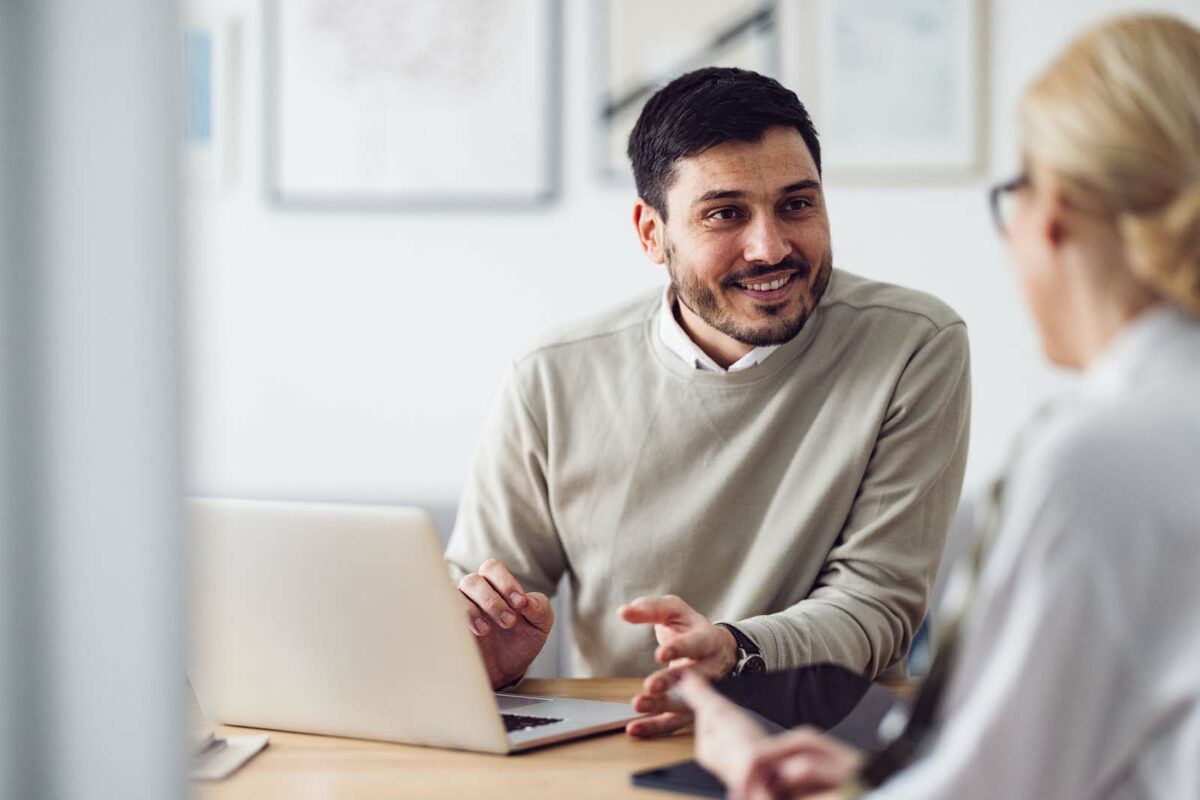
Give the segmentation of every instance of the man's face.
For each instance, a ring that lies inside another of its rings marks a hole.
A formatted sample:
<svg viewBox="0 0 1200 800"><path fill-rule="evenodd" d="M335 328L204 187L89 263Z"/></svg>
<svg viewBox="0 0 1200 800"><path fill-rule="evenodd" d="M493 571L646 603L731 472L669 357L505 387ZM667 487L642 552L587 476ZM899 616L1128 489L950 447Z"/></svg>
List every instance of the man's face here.
<svg viewBox="0 0 1200 800"><path fill-rule="evenodd" d="M675 163L675 177L666 196L668 218L665 224L652 209L645 212L655 218L654 231L642 239L652 258L667 265L688 331L722 348L756 346L780 344L794 338L815 308L829 281L832 265L829 227L818 170L798 130L774 126L757 142L727 142Z"/></svg>

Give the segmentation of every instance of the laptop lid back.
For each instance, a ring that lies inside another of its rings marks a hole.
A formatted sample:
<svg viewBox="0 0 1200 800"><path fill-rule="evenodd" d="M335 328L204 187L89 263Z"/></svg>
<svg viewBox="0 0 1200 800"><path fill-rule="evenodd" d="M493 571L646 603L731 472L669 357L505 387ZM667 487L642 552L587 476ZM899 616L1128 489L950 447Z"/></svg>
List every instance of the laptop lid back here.
<svg viewBox="0 0 1200 800"><path fill-rule="evenodd" d="M205 715L222 723L494 752L510 749L486 674L442 556L432 519L422 509L198 499L188 502L191 545L193 650L190 676Z"/></svg>

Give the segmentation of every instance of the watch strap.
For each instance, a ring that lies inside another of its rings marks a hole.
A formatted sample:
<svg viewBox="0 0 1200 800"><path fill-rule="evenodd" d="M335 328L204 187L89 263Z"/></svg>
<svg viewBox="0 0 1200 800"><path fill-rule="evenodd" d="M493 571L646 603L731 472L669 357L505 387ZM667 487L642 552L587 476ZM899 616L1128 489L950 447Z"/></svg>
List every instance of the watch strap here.
<svg viewBox="0 0 1200 800"><path fill-rule="evenodd" d="M752 639L734 625L727 623L716 623L729 631L734 638L737 646L736 663L730 673L731 676L738 676L747 672L762 672L766 670L765 660L762 655L762 651Z"/></svg>

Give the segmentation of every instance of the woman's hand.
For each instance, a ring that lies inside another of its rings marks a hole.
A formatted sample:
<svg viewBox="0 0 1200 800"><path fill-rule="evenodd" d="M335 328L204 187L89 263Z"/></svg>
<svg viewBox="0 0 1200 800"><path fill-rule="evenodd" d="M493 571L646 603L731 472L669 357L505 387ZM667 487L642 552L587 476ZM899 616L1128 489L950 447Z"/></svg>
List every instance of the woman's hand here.
<svg viewBox="0 0 1200 800"><path fill-rule="evenodd" d="M712 689L705 680L693 673L686 673L679 684L679 692L695 714L695 749L697 761L724 781L732 800L757 800L761 798L838 797L838 787L858 772L862 765L862 757L859 752L808 727L770 737L742 710Z"/></svg>

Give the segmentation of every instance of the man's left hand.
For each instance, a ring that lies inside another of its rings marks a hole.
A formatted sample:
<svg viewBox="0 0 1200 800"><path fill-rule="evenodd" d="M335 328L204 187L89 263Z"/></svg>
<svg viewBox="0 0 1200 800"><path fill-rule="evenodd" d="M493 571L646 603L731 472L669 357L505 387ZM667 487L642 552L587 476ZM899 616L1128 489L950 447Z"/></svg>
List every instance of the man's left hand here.
<svg viewBox="0 0 1200 800"><path fill-rule="evenodd" d="M630 722L626 729L630 735L641 737L660 735L679 730L692 722L692 713L687 707L668 697L667 693L684 671L690 669L711 679L719 679L728 675L737 663L737 642L729 631L712 623L678 597L672 595L640 597L619 609L620 618L632 624L653 624L658 645L655 654L655 661L668 666L653 673L645 679L642 692L634 697L632 703L636 711L655 715Z"/></svg>

